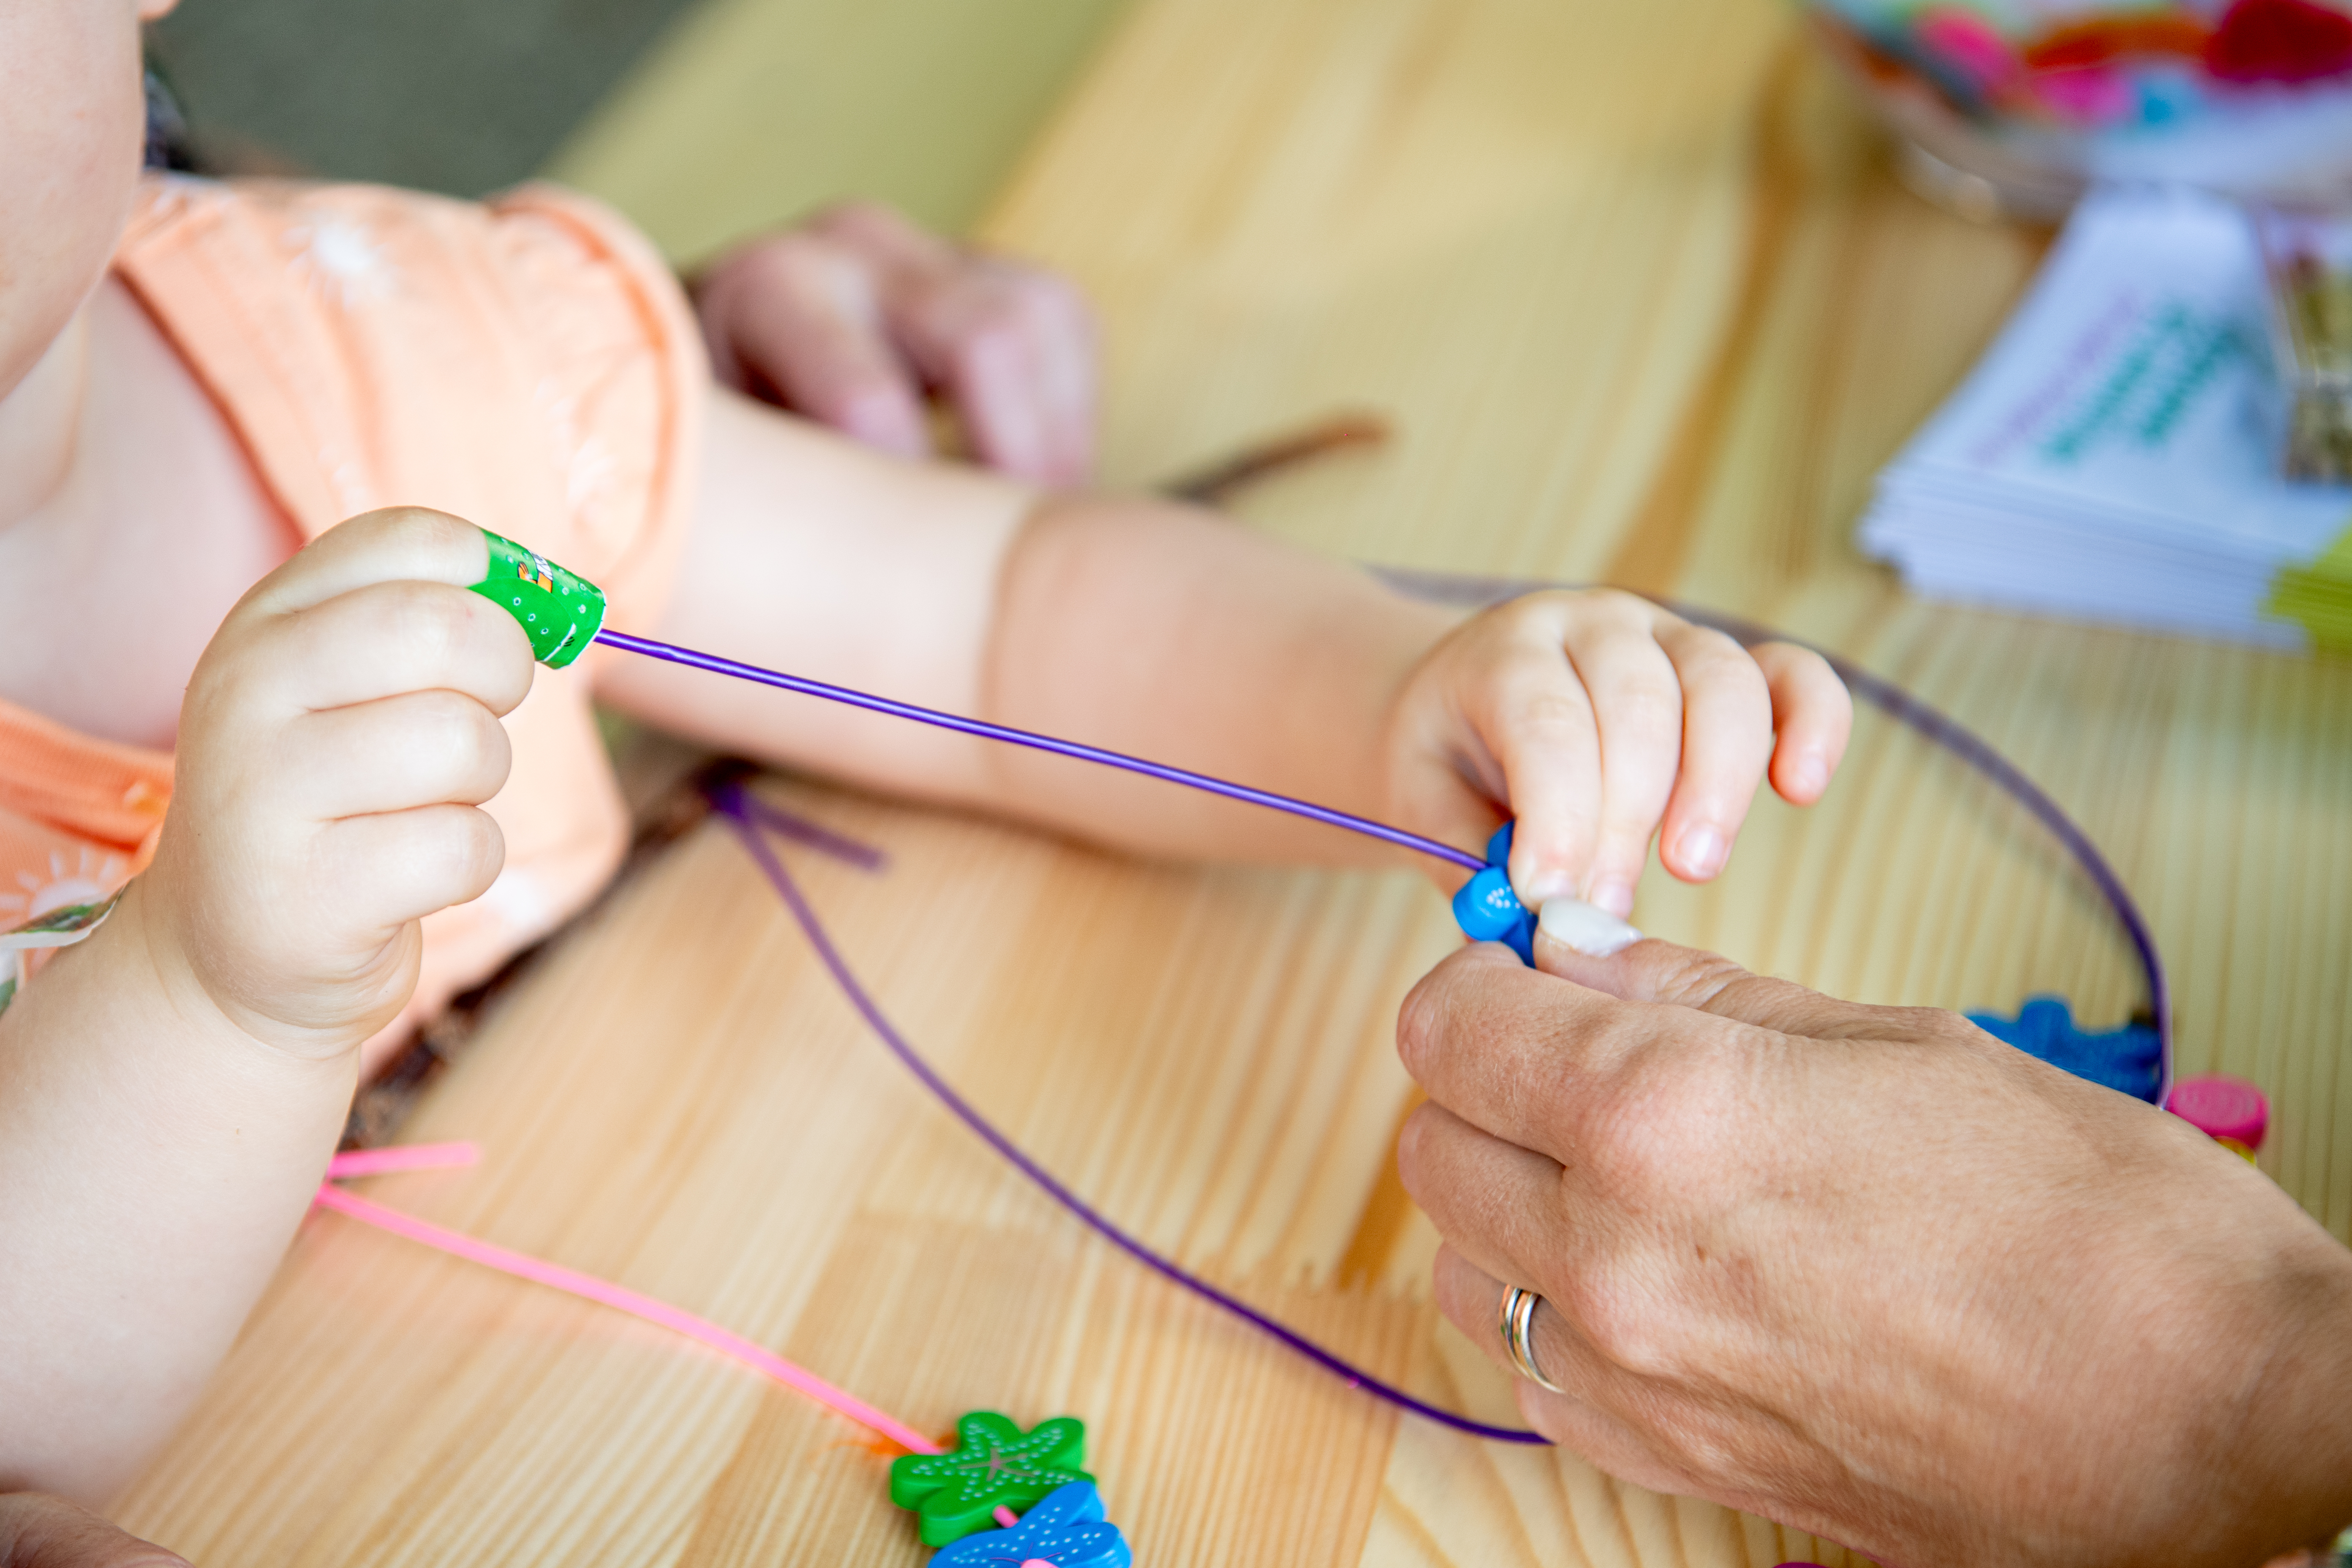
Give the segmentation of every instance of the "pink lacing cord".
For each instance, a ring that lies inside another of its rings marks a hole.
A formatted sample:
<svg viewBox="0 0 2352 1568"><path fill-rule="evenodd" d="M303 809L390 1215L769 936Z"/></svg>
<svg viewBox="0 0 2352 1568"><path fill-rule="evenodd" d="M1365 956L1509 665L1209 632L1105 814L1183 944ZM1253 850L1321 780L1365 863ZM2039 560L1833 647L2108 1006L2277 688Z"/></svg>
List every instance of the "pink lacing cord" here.
<svg viewBox="0 0 2352 1568"><path fill-rule="evenodd" d="M335 1156L314 1200L316 1205L451 1256L623 1311L706 1345L802 1394L915 1454L942 1453L942 1446L916 1429L750 1340L685 1310L610 1281L454 1231L362 1197L335 1184L341 1180L398 1172L471 1166L480 1159L478 1146L468 1142L351 1152Z"/></svg>

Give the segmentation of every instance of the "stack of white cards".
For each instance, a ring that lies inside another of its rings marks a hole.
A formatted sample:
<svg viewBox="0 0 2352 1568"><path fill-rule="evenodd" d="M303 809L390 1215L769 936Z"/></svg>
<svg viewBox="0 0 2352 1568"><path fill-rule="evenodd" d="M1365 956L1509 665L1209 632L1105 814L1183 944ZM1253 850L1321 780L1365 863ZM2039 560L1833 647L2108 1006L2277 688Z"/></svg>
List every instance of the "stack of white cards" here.
<svg viewBox="0 0 2352 1568"><path fill-rule="evenodd" d="M1969 379L1881 476L1859 537L1865 552L1898 566L1907 584L1924 595L2088 621L2292 647L2352 647L2352 489L2291 484L2277 476L2282 402L2262 264L2247 218L2234 206L2186 193L2118 192L2095 195L2079 207L2027 297Z"/></svg>

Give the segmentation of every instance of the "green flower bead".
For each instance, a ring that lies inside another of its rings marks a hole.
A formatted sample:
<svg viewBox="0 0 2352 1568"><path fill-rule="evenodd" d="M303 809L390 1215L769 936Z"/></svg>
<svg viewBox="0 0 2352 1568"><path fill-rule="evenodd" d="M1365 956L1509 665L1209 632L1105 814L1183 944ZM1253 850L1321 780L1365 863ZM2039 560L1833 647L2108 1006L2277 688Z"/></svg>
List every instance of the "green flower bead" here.
<svg viewBox="0 0 2352 1568"><path fill-rule="evenodd" d="M906 1455L892 1463L890 1489L894 1504L918 1512L921 1542L937 1548L992 1525L998 1507L1024 1510L1066 1484L1094 1479L1080 1469L1086 1457L1084 1423L1073 1417L1054 1418L1025 1433L1008 1417L992 1411L965 1414L958 1423L958 1447L940 1455Z"/></svg>

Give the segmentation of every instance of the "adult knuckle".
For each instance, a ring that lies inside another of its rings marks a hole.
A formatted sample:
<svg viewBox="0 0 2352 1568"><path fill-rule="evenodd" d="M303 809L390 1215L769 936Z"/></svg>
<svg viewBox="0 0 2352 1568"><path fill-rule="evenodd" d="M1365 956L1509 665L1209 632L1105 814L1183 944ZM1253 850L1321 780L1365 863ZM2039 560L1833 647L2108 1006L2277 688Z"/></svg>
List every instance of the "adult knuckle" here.
<svg viewBox="0 0 2352 1568"><path fill-rule="evenodd" d="M1980 1046L1989 1040L2008 1049L2007 1046L1958 1013L1932 1007L1916 1006L1857 1008L1852 1005L1843 1005L1846 1020L1863 1020L1874 1033L1892 1040L1931 1040L1966 1046Z"/></svg>
<svg viewBox="0 0 2352 1568"><path fill-rule="evenodd" d="M1651 970L1651 991L1661 1001L1705 1012L1719 1002L1737 999L1733 994L1738 988L1760 980L1733 961L1713 952L1695 948L1675 948Z"/></svg>
<svg viewBox="0 0 2352 1568"><path fill-rule="evenodd" d="M1446 1267L1442 1261L1433 1275L1434 1302L1443 1315L1458 1324L1477 1324L1486 1312L1478 1281L1466 1267Z"/></svg>
<svg viewBox="0 0 2352 1568"><path fill-rule="evenodd" d="M1547 1298L1601 1359L1636 1376L1659 1377L1671 1374L1676 1362L1655 1300L1634 1283L1634 1270L1619 1261L1593 1259Z"/></svg>
<svg viewBox="0 0 2352 1568"><path fill-rule="evenodd" d="M1644 1052L1612 1076L1608 1093L1581 1119L1580 1154L1602 1187L1627 1204L1647 1210L1687 1188L1711 1164L1711 1151L1736 1135L1740 1107L1738 1089L1728 1076L1717 1070L1711 1055L1703 1049L1678 1049L1670 1057Z"/></svg>
<svg viewBox="0 0 2352 1568"><path fill-rule="evenodd" d="M1646 1205L1650 1195L1668 1181L1675 1164L1664 1135L1654 1119L1659 1109L1653 1095L1630 1093L1620 1087L1604 1106L1588 1106L1578 1120L1575 1154L1596 1185L1617 1203Z"/></svg>
<svg viewBox="0 0 2352 1568"><path fill-rule="evenodd" d="M1432 1058L1442 1048L1451 1023L1453 978L1444 964L1423 977L1408 993L1400 1009L1397 1029L1399 1055L1409 1074L1419 1080Z"/></svg>
<svg viewBox="0 0 2352 1568"><path fill-rule="evenodd" d="M1420 1176L1425 1138L1430 1121L1428 1107L1425 1103L1415 1108L1405 1119L1398 1133L1395 1155L1400 1178L1411 1191Z"/></svg>

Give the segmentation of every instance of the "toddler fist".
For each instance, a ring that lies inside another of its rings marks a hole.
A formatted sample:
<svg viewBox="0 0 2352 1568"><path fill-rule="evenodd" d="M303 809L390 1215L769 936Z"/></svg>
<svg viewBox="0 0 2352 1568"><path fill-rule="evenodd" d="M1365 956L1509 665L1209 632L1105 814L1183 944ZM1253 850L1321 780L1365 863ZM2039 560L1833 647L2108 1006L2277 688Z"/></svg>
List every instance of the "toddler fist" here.
<svg viewBox="0 0 2352 1568"><path fill-rule="evenodd" d="M173 803L142 892L143 917L213 1005L250 1037L297 1055L328 1057L358 1046L398 1013L416 981L422 916L482 894L503 864L500 830L479 806L504 784L510 757L500 718L523 700L534 676L530 647L520 625L467 586L487 574L484 533L453 516L409 508L357 517L328 531L256 586L234 608L198 664L184 703Z"/></svg>

